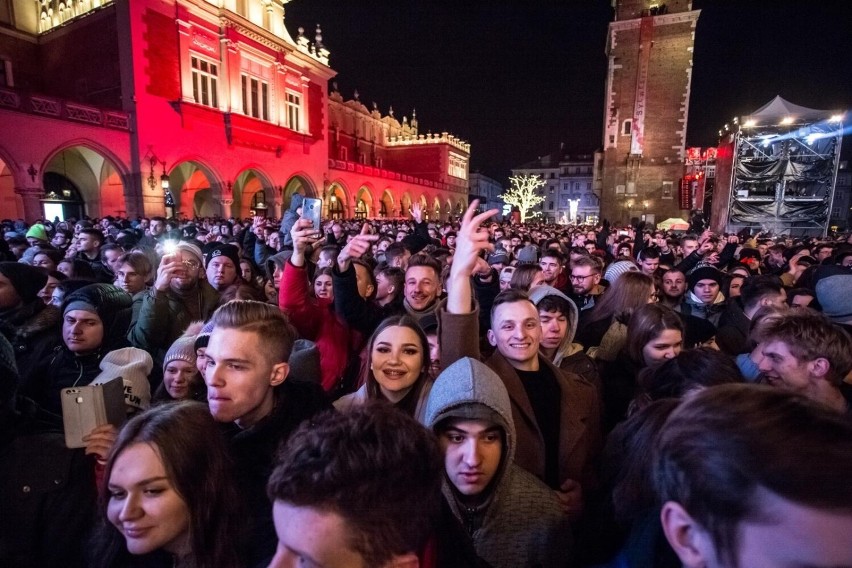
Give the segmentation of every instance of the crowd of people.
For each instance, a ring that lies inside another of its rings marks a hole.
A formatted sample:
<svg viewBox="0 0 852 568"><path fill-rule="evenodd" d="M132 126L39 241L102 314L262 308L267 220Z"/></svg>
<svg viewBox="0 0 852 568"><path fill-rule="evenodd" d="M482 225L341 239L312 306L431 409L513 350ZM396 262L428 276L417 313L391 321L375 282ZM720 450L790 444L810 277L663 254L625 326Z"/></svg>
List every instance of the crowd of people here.
<svg viewBox="0 0 852 568"><path fill-rule="evenodd" d="M430 222L416 204L409 219L329 220L318 226L301 215L301 196L295 195L283 218L167 220L163 218L1 221L0 260L0 565L21 568L54 566L224 568L283 567L663 567L852 566L852 485L846 480L852 464L852 236L809 237L763 234L676 234L648 227L574 226L496 222L496 211L479 212L475 201L459 220ZM67 447L62 391L122 380L126 419L84 432L81 449Z"/></svg>

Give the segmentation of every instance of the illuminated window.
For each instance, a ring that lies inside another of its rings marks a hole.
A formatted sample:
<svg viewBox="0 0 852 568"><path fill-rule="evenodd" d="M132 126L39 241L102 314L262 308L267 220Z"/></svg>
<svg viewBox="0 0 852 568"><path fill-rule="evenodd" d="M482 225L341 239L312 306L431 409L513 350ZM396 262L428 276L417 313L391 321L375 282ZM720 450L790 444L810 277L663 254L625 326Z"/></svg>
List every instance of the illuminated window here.
<svg viewBox="0 0 852 568"><path fill-rule="evenodd" d="M467 160L462 156L451 152L449 155L449 161L448 174L455 177L463 179L467 179Z"/></svg>
<svg viewBox="0 0 852 568"><path fill-rule="evenodd" d="M243 110L243 114L264 120L269 120L269 88L268 83L259 79L243 74L241 78Z"/></svg>
<svg viewBox="0 0 852 568"><path fill-rule="evenodd" d="M193 97L196 103L211 107L218 108L218 64L193 56L191 57L193 92Z"/></svg>
<svg viewBox="0 0 852 568"><path fill-rule="evenodd" d="M302 131L302 100L301 95L291 91L287 91L286 96L287 120L287 127L295 131Z"/></svg>
<svg viewBox="0 0 852 568"><path fill-rule="evenodd" d="M673 189L673 182L669 181L663 181L662 184L662 199L672 199L673 197L672 193Z"/></svg>

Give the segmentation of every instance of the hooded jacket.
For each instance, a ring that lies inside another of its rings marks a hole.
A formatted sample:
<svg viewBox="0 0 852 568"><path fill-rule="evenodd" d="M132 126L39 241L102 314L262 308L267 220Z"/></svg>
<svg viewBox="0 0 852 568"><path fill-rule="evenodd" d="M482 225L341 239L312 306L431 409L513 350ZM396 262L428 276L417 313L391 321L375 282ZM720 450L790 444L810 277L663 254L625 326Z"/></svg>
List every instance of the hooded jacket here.
<svg viewBox="0 0 852 568"><path fill-rule="evenodd" d="M279 232L283 245L289 247L293 246L292 236L290 232L298 219L299 219L299 215L297 209L302 206L304 197L298 193L294 193L291 197L290 207L284 212Z"/></svg>
<svg viewBox="0 0 852 568"><path fill-rule="evenodd" d="M592 359L585 353L583 345L574 341L578 326L579 312L575 303L566 295L557 289L549 286L537 286L531 290L529 295L532 302L537 306L546 296L557 296L567 301L569 312L566 316L568 321L566 334L556 351L552 362L558 368L575 374L599 388L600 380L596 365Z"/></svg>
<svg viewBox="0 0 852 568"><path fill-rule="evenodd" d="M483 363L471 358L462 358L446 369L435 381L427 403L424 424L434 431L445 419L486 419L497 424L504 433L503 452L498 470L487 488L482 503L475 508L464 506L450 480L445 477L442 491L453 513L467 529L473 539L477 554L496 568L553 567L566 565L571 539L570 527L552 491L534 476L514 463L516 439L509 396L500 378Z"/></svg>
<svg viewBox="0 0 852 568"><path fill-rule="evenodd" d="M698 299L691 290L687 292L684 300L679 307L679 311L684 314L691 315L711 322L714 326L718 326L722 314L725 310L727 306L726 298L720 291L712 303L705 303Z"/></svg>

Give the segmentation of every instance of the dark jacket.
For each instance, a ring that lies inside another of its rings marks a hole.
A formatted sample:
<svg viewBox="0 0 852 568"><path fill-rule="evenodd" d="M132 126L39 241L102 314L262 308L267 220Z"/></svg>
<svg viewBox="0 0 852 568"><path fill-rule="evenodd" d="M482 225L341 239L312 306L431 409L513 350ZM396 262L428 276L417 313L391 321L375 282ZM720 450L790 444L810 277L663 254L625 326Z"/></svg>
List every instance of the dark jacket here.
<svg viewBox="0 0 852 568"><path fill-rule="evenodd" d="M17 367L22 383L28 381L31 376L33 369L46 359L56 346L61 343L62 314L57 307L45 305L40 299L0 315L0 331L14 348Z"/></svg>
<svg viewBox="0 0 852 568"><path fill-rule="evenodd" d="M748 351L748 338L751 321L745 314L740 306L739 302L731 300L719 319L719 324L716 333L716 342L721 351L734 356Z"/></svg>
<svg viewBox="0 0 852 568"><path fill-rule="evenodd" d="M341 316L349 327L360 332L366 337L370 337L381 321L388 317L405 313L401 297L396 301L384 306L380 306L369 300L363 298L358 294L355 268L351 265L346 272L341 273L335 264L332 273L332 279L334 294L334 309Z"/></svg>
<svg viewBox="0 0 852 568"><path fill-rule="evenodd" d="M277 544L277 538L272 518L271 505L266 492L266 485L275 463L275 458L279 448L302 422L331 407L321 387L315 383L289 378L281 385L276 387L274 408L272 413L253 426L244 430L231 422L224 426L235 468L237 483L245 508L249 513L249 528L251 558L246 562L246 566L255 566L264 561L268 563L274 554Z"/></svg>
<svg viewBox="0 0 852 568"><path fill-rule="evenodd" d="M175 340L180 337L192 321L192 316L186 309L181 298L169 290L160 292L153 288L144 293L141 306L133 315L127 337L132 346L148 351L152 355L156 368L162 366L166 352ZM199 303L201 319L208 320L218 306L220 297L218 292L204 280L199 280Z"/></svg>

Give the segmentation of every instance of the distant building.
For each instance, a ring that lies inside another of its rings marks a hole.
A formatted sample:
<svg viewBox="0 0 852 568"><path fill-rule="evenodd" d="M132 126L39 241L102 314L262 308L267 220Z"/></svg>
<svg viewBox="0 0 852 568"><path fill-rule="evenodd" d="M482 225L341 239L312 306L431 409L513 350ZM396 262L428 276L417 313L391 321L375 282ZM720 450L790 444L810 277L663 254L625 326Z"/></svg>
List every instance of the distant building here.
<svg viewBox="0 0 852 568"><path fill-rule="evenodd" d="M497 218L502 218L504 203L500 196L503 191L503 186L496 180L480 173L471 173L469 181L469 200L480 199L480 209L485 210L494 209L498 209L502 212Z"/></svg>
<svg viewBox="0 0 852 568"><path fill-rule="evenodd" d="M700 10L691 10L691 0L670 0L662 4L645 0L620 0L615 3L615 20L610 23L606 46L609 63L605 94L602 168L600 184L601 216L614 224L642 220L652 223L671 217L686 216L677 198L677 190L684 173L683 169L695 33Z"/></svg>
<svg viewBox="0 0 852 568"><path fill-rule="evenodd" d="M584 223L597 224L600 213L600 201L594 190L593 184L594 176L594 154L566 154L561 150L541 157L512 169L512 175L539 175L547 184L538 191L546 199L536 209L544 220L556 223Z"/></svg>
<svg viewBox="0 0 852 568"><path fill-rule="evenodd" d="M469 145L449 134L421 135L414 114L410 122L369 110L356 99L345 102L338 91L328 92L328 83L335 75L319 26L310 40L301 28L294 37L285 26L284 3L265 0L41 0L0 0L0 209L3 217L39 218L162 215L245 217L256 214L280 217L294 193L323 198L327 217L406 217L413 202L420 202L429 217L445 217L467 205Z"/></svg>

